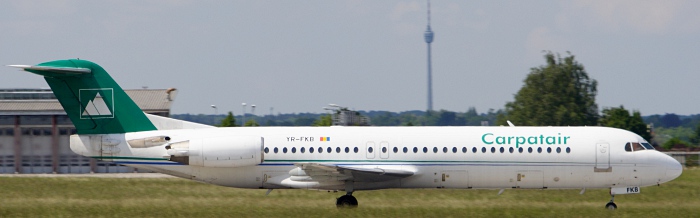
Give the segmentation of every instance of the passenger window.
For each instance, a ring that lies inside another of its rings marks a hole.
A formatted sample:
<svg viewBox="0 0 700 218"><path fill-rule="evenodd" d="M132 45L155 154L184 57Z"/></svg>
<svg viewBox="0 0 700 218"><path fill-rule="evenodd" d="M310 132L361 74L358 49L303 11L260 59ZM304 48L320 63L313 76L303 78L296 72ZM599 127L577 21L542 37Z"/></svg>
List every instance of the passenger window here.
<svg viewBox="0 0 700 218"><path fill-rule="evenodd" d="M270 148L266 147L265 146L264 153L269 153L269 149Z"/></svg>
<svg viewBox="0 0 700 218"><path fill-rule="evenodd" d="M427 153L428 151L427 147L424 147L423 150L424 153Z"/></svg>
<svg viewBox="0 0 700 218"><path fill-rule="evenodd" d="M551 153L552 150L551 147L548 147L547 149L547 153Z"/></svg>
<svg viewBox="0 0 700 218"><path fill-rule="evenodd" d="M462 150L463 153L466 153L467 152L467 148L465 147L463 147Z"/></svg>
<svg viewBox="0 0 700 218"><path fill-rule="evenodd" d="M394 147L393 150L394 153L398 153L398 148L396 147Z"/></svg>
<svg viewBox="0 0 700 218"><path fill-rule="evenodd" d="M501 152L499 153L504 153L504 148L502 147L500 147L499 151Z"/></svg>
<svg viewBox="0 0 700 218"><path fill-rule="evenodd" d="M341 153L341 148L340 147L336 147L336 153ZM371 147L370 146L370 148L371 148Z"/></svg>
<svg viewBox="0 0 700 218"><path fill-rule="evenodd" d="M495 147L491 147L491 153L495 153L496 150Z"/></svg>
<svg viewBox="0 0 700 218"><path fill-rule="evenodd" d="M327 147L327 153L331 153L332 152L332 148L331 147Z"/></svg>
<svg viewBox="0 0 700 218"><path fill-rule="evenodd" d="M566 149L566 153L570 153L571 151L571 150L568 146Z"/></svg>
<svg viewBox="0 0 700 218"><path fill-rule="evenodd" d="M443 153L447 153L448 149L445 147L443 147Z"/></svg>
<svg viewBox="0 0 700 218"><path fill-rule="evenodd" d="M358 147L354 147L353 151L355 152L353 153L358 153L359 150Z"/></svg>
<svg viewBox="0 0 700 218"><path fill-rule="evenodd" d="M294 147L291 149L292 153L296 153L296 148Z"/></svg>
<svg viewBox="0 0 700 218"><path fill-rule="evenodd" d="M528 149L528 153L532 153L533 151L532 147L529 147Z"/></svg>
<svg viewBox="0 0 700 218"><path fill-rule="evenodd" d="M452 153L457 153L457 148L455 147L453 147L452 151L454 152Z"/></svg>
<svg viewBox="0 0 700 218"><path fill-rule="evenodd" d="M518 149L519 153L523 153L523 149L524 151L523 147L519 147Z"/></svg>
<svg viewBox="0 0 700 218"><path fill-rule="evenodd" d="M286 147L284 148L283 149L283 153L287 153L288 149Z"/></svg>
<svg viewBox="0 0 700 218"><path fill-rule="evenodd" d="M305 153L305 149L303 146L301 149L300 147L300 152L303 153Z"/></svg>
<svg viewBox="0 0 700 218"><path fill-rule="evenodd" d="M486 148L484 147L482 147L482 153L486 153Z"/></svg>
<svg viewBox="0 0 700 218"><path fill-rule="evenodd" d="M414 153L417 153L418 150L417 147L414 147L413 150Z"/></svg>
<svg viewBox="0 0 700 218"><path fill-rule="evenodd" d="M473 153L477 153L477 148L475 147L473 147L472 150Z"/></svg>
<svg viewBox="0 0 700 218"><path fill-rule="evenodd" d="M310 147L309 150L310 153L313 153L314 152L314 148L312 147Z"/></svg>
<svg viewBox="0 0 700 218"><path fill-rule="evenodd" d="M509 150L510 153L513 153L514 152L514 148L512 147L510 147Z"/></svg>
<svg viewBox="0 0 700 218"><path fill-rule="evenodd" d="M408 151L407 147L404 147L403 149L403 153L407 153Z"/></svg>
<svg viewBox="0 0 700 218"><path fill-rule="evenodd" d="M387 148L386 147L382 147L382 153L387 153Z"/></svg>
<svg viewBox="0 0 700 218"><path fill-rule="evenodd" d="M350 149L349 151L349 147L345 147L345 153L349 153Z"/></svg>
<svg viewBox="0 0 700 218"><path fill-rule="evenodd" d="M274 153L278 153L278 151L279 151L277 147L274 148Z"/></svg>
<svg viewBox="0 0 700 218"><path fill-rule="evenodd" d="M368 151L369 153L373 153L373 148L372 147L368 147Z"/></svg>
<svg viewBox="0 0 700 218"><path fill-rule="evenodd" d="M542 152L542 148L540 147L539 146L537 150L539 154L540 153Z"/></svg>
<svg viewBox="0 0 700 218"><path fill-rule="evenodd" d="M319 147L318 149L318 153L322 153L323 151L322 147Z"/></svg>
<svg viewBox="0 0 700 218"><path fill-rule="evenodd" d="M434 153L437 153L438 152L438 148L436 147L434 147L433 150Z"/></svg>
<svg viewBox="0 0 700 218"><path fill-rule="evenodd" d="M556 150L557 153L561 153L561 148L559 147L557 147Z"/></svg>

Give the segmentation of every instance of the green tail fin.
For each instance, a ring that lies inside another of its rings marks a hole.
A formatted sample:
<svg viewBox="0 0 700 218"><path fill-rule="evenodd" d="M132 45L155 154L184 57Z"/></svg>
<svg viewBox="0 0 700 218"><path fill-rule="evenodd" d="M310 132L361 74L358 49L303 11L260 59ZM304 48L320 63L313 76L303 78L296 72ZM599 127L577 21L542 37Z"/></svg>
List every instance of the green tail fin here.
<svg viewBox="0 0 700 218"><path fill-rule="evenodd" d="M64 109L76 128L78 134L103 134L132 132L156 130L156 128L143 112L102 67L89 61L72 59L70 60L60 60L42 63L36 66L18 65L10 65L14 67L19 67L29 72L43 76L49 85Z"/></svg>

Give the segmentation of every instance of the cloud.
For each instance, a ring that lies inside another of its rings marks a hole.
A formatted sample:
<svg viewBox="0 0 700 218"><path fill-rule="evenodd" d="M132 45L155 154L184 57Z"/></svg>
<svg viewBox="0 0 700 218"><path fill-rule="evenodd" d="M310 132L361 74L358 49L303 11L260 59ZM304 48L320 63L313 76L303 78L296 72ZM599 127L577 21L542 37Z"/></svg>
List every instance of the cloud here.
<svg viewBox="0 0 700 218"><path fill-rule="evenodd" d="M537 27L529 32L527 37L526 42L527 55L529 59L536 59L542 56L542 51L547 51L560 52L566 50L568 44L566 40L554 34L546 27Z"/></svg>
<svg viewBox="0 0 700 218"><path fill-rule="evenodd" d="M473 18L463 18L465 26L472 29L476 29L483 30L489 27L490 25L491 20L489 19L488 14L483 8L476 8L478 9L473 9L471 13ZM460 11L456 11L460 14L465 14ZM454 20L456 20L461 18L457 18ZM452 16L455 17L457 16Z"/></svg>
<svg viewBox="0 0 700 218"><path fill-rule="evenodd" d="M421 11L421 6L417 3L419 2L412 1L414 2L399 2L393 9L390 15L390 18L395 21L399 21L402 20L403 16L409 13L417 12Z"/></svg>
<svg viewBox="0 0 700 218"><path fill-rule="evenodd" d="M63 16L71 14L78 12L77 11L76 3L71 1L65 0L52 0L48 1L10 1L9 4L12 9L20 16L25 17L42 17Z"/></svg>
<svg viewBox="0 0 700 218"><path fill-rule="evenodd" d="M0 26L6 35L24 36L32 34L56 34L67 25L58 22L59 18L68 17L78 12L78 10L74 3L66 0L58 0L54 1L8 1L6 7L0 8L0 12L8 17L0 18Z"/></svg>
<svg viewBox="0 0 700 218"><path fill-rule="evenodd" d="M571 10L566 13L577 14L584 17L582 19L588 21L590 25L606 27L611 30L621 30L630 29L644 33L664 33L676 21L680 11L683 9L683 2L671 0L665 1L629 0L607 1L583 0L578 0L573 3Z"/></svg>
<svg viewBox="0 0 700 218"><path fill-rule="evenodd" d="M439 2L444 3L440 5L440 7L436 7L437 9L435 14L438 14L443 21L447 27L459 28L459 26L465 24L467 21L466 25L472 24L474 23L469 23L469 19L467 19L466 13L462 11L462 9L459 4L453 2L449 3ZM478 13L478 8L476 14L483 17L483 15Z"/></svg>
<svg viewBox="0 0 700 218"><path fill-rule="evenodd" d="M389 14L389 19L394 22L393 27L395 32L401 35L406 35L415 34L423 31L425 23L423 22L416 22L418 17L416 13L421 12L426 9L421 7L418 2L414 1L412 2L400 2L395 4L393 8ZM424 19L426 17L421 17Z"/></svg>

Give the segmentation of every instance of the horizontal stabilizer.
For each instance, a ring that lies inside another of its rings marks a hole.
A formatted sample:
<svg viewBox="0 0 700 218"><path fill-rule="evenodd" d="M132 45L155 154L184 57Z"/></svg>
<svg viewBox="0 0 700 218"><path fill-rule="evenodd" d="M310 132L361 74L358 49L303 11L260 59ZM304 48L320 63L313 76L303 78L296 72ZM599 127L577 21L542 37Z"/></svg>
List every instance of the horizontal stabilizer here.
<svg viewBox="0 0 700 218"><path fill-rule="evenodd" d="M82 74L91 73L91 69L85 68L81 68L61 67L41 66L19 65L7 65L10 67L20 68L24 70L29 70L44 71L56 73L71 74Z"/></svg>

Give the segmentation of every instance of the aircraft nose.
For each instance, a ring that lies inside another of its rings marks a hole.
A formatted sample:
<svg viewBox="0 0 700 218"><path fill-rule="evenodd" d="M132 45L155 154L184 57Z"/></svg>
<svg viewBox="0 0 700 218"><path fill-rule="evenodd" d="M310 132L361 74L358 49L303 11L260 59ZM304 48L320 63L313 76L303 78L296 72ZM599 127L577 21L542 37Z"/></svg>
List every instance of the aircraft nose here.
<svg viewBox="0 0 700 218"><path fill-rule="evenodd" d="M675 179L681 175L683 170L682 166L677 160L672 157L668 155L663 155L665 156L663 160L664 164L666 167L666 175L663 182L667 182Z"/></svg>

